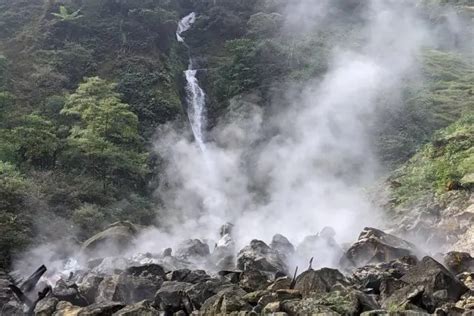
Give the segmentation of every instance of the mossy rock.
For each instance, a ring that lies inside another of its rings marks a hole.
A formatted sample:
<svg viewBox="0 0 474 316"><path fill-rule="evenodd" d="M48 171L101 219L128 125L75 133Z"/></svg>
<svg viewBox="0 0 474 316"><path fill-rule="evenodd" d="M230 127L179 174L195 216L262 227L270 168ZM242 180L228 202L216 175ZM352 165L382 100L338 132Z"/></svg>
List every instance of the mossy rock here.
<svg viewBox="0 0 474 316"><path fill-rule="evenodd" d="M107 229L93 236L84 242L81 250L89 254L96 254L102 257L119 253L132 244L135 237L139 230L139 227L132 223L127 221L122 221L111 224Z"/></svg>
<svg viewBox="0 0 474 316"><path fill-rule="evenodd" d="M474 173L468 173L470 174L466 174L460 181L461 186L464 188L470 188L468 189L474 188Z"/></svg>

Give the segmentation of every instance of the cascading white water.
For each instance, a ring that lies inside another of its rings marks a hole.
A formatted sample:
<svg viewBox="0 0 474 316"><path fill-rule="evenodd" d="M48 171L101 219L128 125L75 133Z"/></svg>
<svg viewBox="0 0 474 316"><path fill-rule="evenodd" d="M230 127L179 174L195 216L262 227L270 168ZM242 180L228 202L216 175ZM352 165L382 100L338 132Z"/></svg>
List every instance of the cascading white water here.
<svg viewBox="0 0 474 316"><path fill-rule="evenodd" d="M184 43L184 38L180 35L184 32L190 29L190 28L195 21L196 19L196 14L193 12L181 19L178 25L178 28L176 32L176 36L178 41Z"/></svg>
<svg viewBox="0 0 474 316"><path fill-rule="evenodd" d="M187 108L188 116L195 139L200 148L204 152L205 150L204 134L205 124L205 100L206 96L199 84L197 77L197 71L194 67L192 58L190 55L188 70L185 71L185 77L187 82L186 89L188 110ZM180 35L185 31L189 30L196 19L194 11L180 20L176 34L177 40L185 44L184 38Z"/></svg>

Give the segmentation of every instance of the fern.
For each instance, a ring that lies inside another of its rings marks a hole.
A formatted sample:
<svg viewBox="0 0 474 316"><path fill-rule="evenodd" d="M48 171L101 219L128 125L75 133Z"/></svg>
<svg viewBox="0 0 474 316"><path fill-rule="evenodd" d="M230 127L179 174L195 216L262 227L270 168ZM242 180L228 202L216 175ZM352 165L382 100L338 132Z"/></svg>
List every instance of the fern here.
<svg viewBox="0 0 474 316"><path fill-rule="evenodd" d="M62 21L72 21L78 19L82 17L82 15L80 15L80 9L74 12L70 13L69 13L68 9L64 6L60 6L59 11L59 13L52 13L52 15L58 18Z"/></svg>

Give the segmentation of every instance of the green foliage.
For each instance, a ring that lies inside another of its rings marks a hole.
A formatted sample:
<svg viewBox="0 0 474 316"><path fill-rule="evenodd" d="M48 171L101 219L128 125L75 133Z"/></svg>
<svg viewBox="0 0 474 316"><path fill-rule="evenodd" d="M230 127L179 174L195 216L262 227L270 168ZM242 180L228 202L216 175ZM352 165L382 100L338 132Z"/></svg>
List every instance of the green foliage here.
<svg viewBox="0 0 474 316"><path fill-rule="evenodd" d="M59 20L64 22L67 21L73 21L78 19L82 17L82 15L80 15L80 10L75 11L70 13L68 9L65 6L61 5L58 13L52 13L52 15L59 19Z"/></svg>
<svg viewBox="0 0 474 316"><path fill-rule="evenodd" d="M140 122L140 133L146 137L151 137L155 131L157 126L171 120L175 119L182 110L181 102L174 83L173 71L167 62L166 67L161 67L154 62L143 58L136 58L127 61L120 70L120 79L117 86L117 90L123 95L123 100L130 105L130 109L137 115ZM178 70L181 73L182 68Z"/></svg>
<svg viewBox="0 0 474 316"><path fill-rule="evenodd" d="M24 200L29 186L26 180L20 174L13 165L0 161L0 251L0 268L7 268L14 253L23 249L27 244L29 240L30 226L31 224L25 215L21 215L24 211L25 205Z"/></svg>
<svg viewBox="0 0 474 316"><path fill-rule="evenodd" d="M219 101L225 100L232 96L251 89L257 87L261 79L257 66L257 57L256 42L249 39L239 39L227 42L226 47L227 54L231 56L231 60L220 68L219 73L220 80L216 82L217 90L217 97Z"/></svg>
<svg viewBox="0 0 474 316"><path fill-rule="evenodd" d="M87 172L99 178L103 184L104 191L109 183L113 182L119 185L128 182L140 181L147 174L147 154L140 149L138 130L138 119L129 109L128 105L121 102L118 93L114 91L115 85L97 77L93 77L80 84L75 93L69 96L62 112L63 114L72 116L78 119L72 128L68 140L69 147L67 154L69 162L82 172Z"/></svg>
<svg viewBox="0 0 474 316"><path fill-rule="evenodd" d="M104 222L105 217L102 210L96 205L92 204L84 204L73 212L72 218L73 222L79 229L81 235L79 236L81 239L85 239L90 236L97 232L101 229Z"/></svg>
<svg viewBox="0 0 474 316"><path fill-rule="evenodd" d="M473 64L461 56L455 54L438 51L425 51L420 58L420 62L425 80L420 81L419 78L407 80L401 102L399 98L388 104L383 113L379 118L378 135L378 147L381 158L388 165L398 166L409 158L424 144L430 141L437 130L444 128L456 121L464 114L472 113L474 106L474 71Z"/></svg>
<svg viewBox="0 0 474 316"><path fill-rule="evenodd" d="M6 85L7 79L7 58L4 56L0 54L0 91L4 89Z"/></svg>
<svg viewBox="0 0 474 316"><path fill-rule="evenodd" d="M418 198L430 192L437 192L439 195L452 187L456 188L460 180L466 175L474 173L474 114L465 115L465 116L455 123L437 133L433 141L428 144L402 167L396 172L392 179L400 184L394 190L394 194L399 203L405 203L412 202Z"/></svg>
<svg viewBox="0 0 474 316"><path fill-rule="evenodd" d="M51 122L40 116L35 114L31 114L21 118L16 127L11 130L9 134L9 139L15 150L17 161L24 163L27 162L35 166L45 167L54 165L57 152L60 145L60 142L55 133L55 128Z"/></svg>

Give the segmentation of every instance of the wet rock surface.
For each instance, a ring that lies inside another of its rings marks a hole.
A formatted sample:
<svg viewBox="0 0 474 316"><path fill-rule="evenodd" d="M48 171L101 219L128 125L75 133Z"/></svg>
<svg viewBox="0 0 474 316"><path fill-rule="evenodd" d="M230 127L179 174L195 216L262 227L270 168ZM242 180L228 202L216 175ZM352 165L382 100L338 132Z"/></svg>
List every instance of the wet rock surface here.
<svg viewBox="0 0 474 316"><path fill-rule="evenodd" d="M176 254L170 249L158 255L148 254L132 258L110 257L102 258L89 267L54 281L49 292L35 303L32 315L118 315L122 316L143 315L291 315L392 315L396 313L403 315L467 315L474 312L474 274L472 270L472 259L469 253L451 252L436 258L429 257L417 258L415 246L400 238L372 228L365 228L357 241L341 254L342 269L323 267L316 253L309 266L290 276L288 272L289 260L298 255L298 251L283 235L275 235L269 246L262 241L254 240L238 252L232 269L219 270L213 259L227 257L231 252L210 251L205 242L189 240L181 244ZM44 283L32 284L31 277L27 283L15 282L7 273L0 273L0 291L1 315L25 315L24 311L31 307L12 292L11 285L28 289L32 294L43 289ZM319 247L321 239L330 240L334 237L330 228L304 240L303 247L312 248L308 243L313 239ZM207 264L206 270L200 269L196 262ZM230 237L228 227L221 236ZM351 265L346 264L350 258Z"/></svg>

